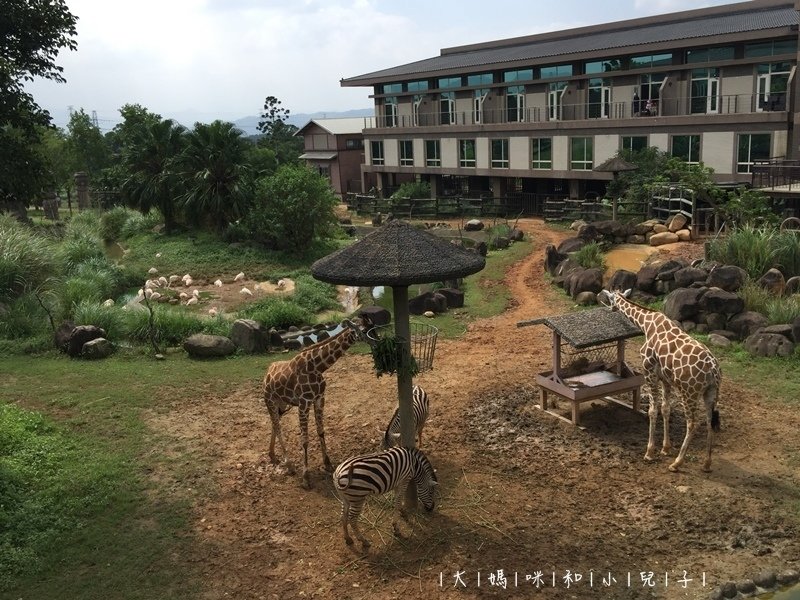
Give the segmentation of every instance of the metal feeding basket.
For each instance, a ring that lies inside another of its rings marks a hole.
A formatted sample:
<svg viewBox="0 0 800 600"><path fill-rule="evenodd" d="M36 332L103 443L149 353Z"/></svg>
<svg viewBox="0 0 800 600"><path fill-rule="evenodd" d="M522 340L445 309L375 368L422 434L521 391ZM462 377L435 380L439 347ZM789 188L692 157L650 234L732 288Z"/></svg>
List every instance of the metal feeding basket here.
<svg viewBox="0 0 800 600"><path fill-rule="evenodd" d="M410 353L417 365L420 374L424 372L432 369L437 337L439 332L438 328L430 324L415 322L410 322ZM367 337L375 341L380 340L382 336L389 332L393 333L392 325L383 325L371 328L367 332Z"/></svg>

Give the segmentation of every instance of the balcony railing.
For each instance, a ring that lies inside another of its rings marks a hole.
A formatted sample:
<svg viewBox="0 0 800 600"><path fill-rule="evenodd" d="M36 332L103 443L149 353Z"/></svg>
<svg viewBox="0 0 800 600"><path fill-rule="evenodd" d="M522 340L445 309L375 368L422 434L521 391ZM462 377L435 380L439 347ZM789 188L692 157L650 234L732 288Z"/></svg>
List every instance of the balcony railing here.
<svg viewBox="0 0 800 600"><path fill-rule="evenodd" d="M780 188L784 187L789 191L800 191L800 161L796 160L778 159L772 159L763 161L755 161L751 167L752 181L753 188Z"/></svg>
<svg viewBox="0 0 800 600"><path fill-rule="evenodd" d="M458 125L489 125L515 123L540 123L554 121L597 120L666 117L698 115L749 114L763 112L786 112L789 98L785 92L766 96L758 94L741 94L672 99L663 99L651 102L641 100L600 104L565 104L558 107L540 106L524 108L500 109L461 112L421 113L415 117L410 115L380 116L375 118L375 127L419 127Z"/></svg>

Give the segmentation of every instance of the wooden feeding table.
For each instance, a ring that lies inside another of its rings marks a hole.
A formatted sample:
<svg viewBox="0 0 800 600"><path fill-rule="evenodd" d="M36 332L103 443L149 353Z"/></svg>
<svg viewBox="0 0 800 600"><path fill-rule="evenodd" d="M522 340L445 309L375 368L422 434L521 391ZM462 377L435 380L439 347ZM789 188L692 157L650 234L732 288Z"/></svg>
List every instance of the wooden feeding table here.
<svg viewBox="0 0 800 600"><path fill-rule="evenodd" d="M572 424L579 425L581 403L599 399L614 402L635 411L639 410L640 388L644 381L643 376L630 368L624 361L625 340L642 334L641 330L620 312L601 308L518 322L517 327L542 324L552 329L552 370L537 374L536 381L540 387L541 409L568 421L570 420L548 408L548 394L552 393L572 402ZM632 394L630 405L613 396L628 393Z"/></svg>

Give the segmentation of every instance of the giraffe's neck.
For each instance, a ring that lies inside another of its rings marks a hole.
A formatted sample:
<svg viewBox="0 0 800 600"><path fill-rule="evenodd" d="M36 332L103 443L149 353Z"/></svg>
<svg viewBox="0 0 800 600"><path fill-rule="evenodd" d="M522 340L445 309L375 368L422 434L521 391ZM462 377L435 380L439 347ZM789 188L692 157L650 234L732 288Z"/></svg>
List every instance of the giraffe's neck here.
<svg viewBox="0 0 800 600"><path fill-rule="evenodd" d="M306 359L306 364L309 371L314 371L318 373L322 373L332 366L347 350L356 340L355 332L346 327L345 330L319 346L314 348L309 349Z"/></svg>
<svg viewBox="0 0 800 600"><path fill-rule="evenodd" d="M632 302L621 296L617 297L617 308L639 327L644 333L646 338L650 339L655 332L658 326L658 319L656 317L658 313L640 306Z"/></svg>

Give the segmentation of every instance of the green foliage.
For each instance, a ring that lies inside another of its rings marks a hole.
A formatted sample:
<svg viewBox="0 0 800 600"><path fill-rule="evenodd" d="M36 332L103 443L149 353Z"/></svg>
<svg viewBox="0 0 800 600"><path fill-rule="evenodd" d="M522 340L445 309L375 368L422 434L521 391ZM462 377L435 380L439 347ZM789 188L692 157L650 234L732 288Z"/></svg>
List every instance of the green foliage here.
<svg viewBox="0 0 800 600"><path fill-rule="evenodd" d="M392 375L396 373L405 373L412 378L419 373L419 368L417 362L411 355L409 364L404 366L404 358L403 354L404 348L402 338L398 338L390 333L383 333L380 338L371 348L372 355L377 377L381 377L384 374Z"/></svg>
<svg viewBox="0 0 800 600"><path fill-rule="evenodd" d="M203 318L184 309L175 309L171 307L155 304L153 308L157 343L163 345L174 346L182 343L185 339L194 334L199 333L230 335L230 324L221 317L210 319ZM149 315L147 310L134 309L125 311L125 337L133 341L145 344L150 342Z"/></svg>
<svg viewBox="0 0 800 600"><path fill-rule="evenodd" d="M606 265L604 253L602 244L595 242L591 242L582 247L581 249L571 254L571 257L580 265L585 268L599 268L605 271Z"/></svg>
<svg viewBox="0 0 800 600"><path fill-rule="evenodd" d="M769 205L769 197L759 190L747 189L742 187L730 192L727 197L718 207L718 211L724 220L732 227L752 226L752 227L777 225L779 218Z"/></svg>
<svg viewBox="0 0 800 600"><path fill-rule="evenodd" d="M126 311L122 311L120 307L114 306L108 307L99 302L88 300L84 300L75 304L72 316L73 322L77 325L94 325L103 329L106 333L106 338L113 341L118 341L122 339L127 332L127 318Z"/></svg>
<svg viewBox="0 0 800 600"><path fill-rule="evenodd" d="M17 298L8 305L6 309L0 311L0 338L9 340L27 338L49 332L46 313L32 294L27 294Z"/></svg>
<svg viewBox="0 0 800 600"><path fill-rule="evenodd" d="M152 208L145 214L136 212L132 213L124 223L119 234L121 239L128 239L136 235L152 231L154 227L164 222L164 218L158 209Z"/></svg>
<svg viewBox="0 0 800 600"><path fill-rule="evenodd" d="M273 248L305 254L314 240L318 238L328 238L334 235L336 220L334 209L338 202L331 189L328 180L306 166L285 165L272 177L260 181L257 186L255 206L246 216L245 221L253 238Z"/></svg>
<svg viewBox="0 0 800 600"><path fill-rule="evenodd" d="M104 252L101 241L94 233L78 232L63 240L59 247L59 256L68 270L72 270L80 264L91 259L100 259L104 257Z"/></svg>
<svg viewBox="0 0 800 600"><path fill-rule="evenodd" d="M431 198L431 187L429 182L422 181L414 182L406 182L400 185L393 195L392 193L392 198L413 198L411 199L427 198Z"/></svg>
<svg viewBox="0 0 800 600"><path fill-rule="evenodd" d="M104 241L115 241L121 239L123 229L129 219L140 215L140 213L129 208L117 206L101 215L100 232L101 236Z"/></svg>
<svg viewBox="0 0 800 600"><path fill-rule="evenodd" d="M711 242L709 250L709 258L725 264L732 264L743 268L751 278L758 279L768 270L774 267L780 269L786 278L800 274L800 242L796 234L790 231L781 232L773 228L746 225L733 229L727 236L716 239Z"/></svg>
<svg viewBox="0 0 800 600"><path fill-rule="evenodd" d="M36 235L26 226L19 223L9 216L0 214L0 300L5 301L15 297L27 290L34 289L57 271L57 262L54 256L53 246L46 238Z"/></svg>
<svg viewBox="0 0 800 600"><path fill-rule="evenodd" d="M89 115L81 108L71 114L67 129L66 146L65 150L72 161L71 167L74 172L82 171L88 173L92 179L99 175L102 169L110 165L111 157L110 149L101 131L92 121Z"/></svg>
<svg viewBox="0 0 800 600"><path fill-rule="evenodd" d="M308 273L303 274L295 273L290 276L295 283L295 289L291 299L295 303L310 313L316 313L328 310L342 309L337 298L337 291L336 286L316 280Z"/></svg>
<svg viewBox="0 0 800 600"><path fill-rule="evenodd" d="M300 326L310 323L313 318L312 313L296 303L286 300L272 297L268 297L249 304L237 313L241 317L256 320L268 329L273 327L277 329L283 329L293 326Z"/></svg>
<svg viewBox="0 0 800 600"><path fill-rule="evenodd" d="M63 313L68 316L72 315L75 307L85 301L98 303L109 298L113 298L123 291L123 288L131 283L124 272L118 267L111 263L102 255L84 260L72 267L57 292Z"/></svg>

